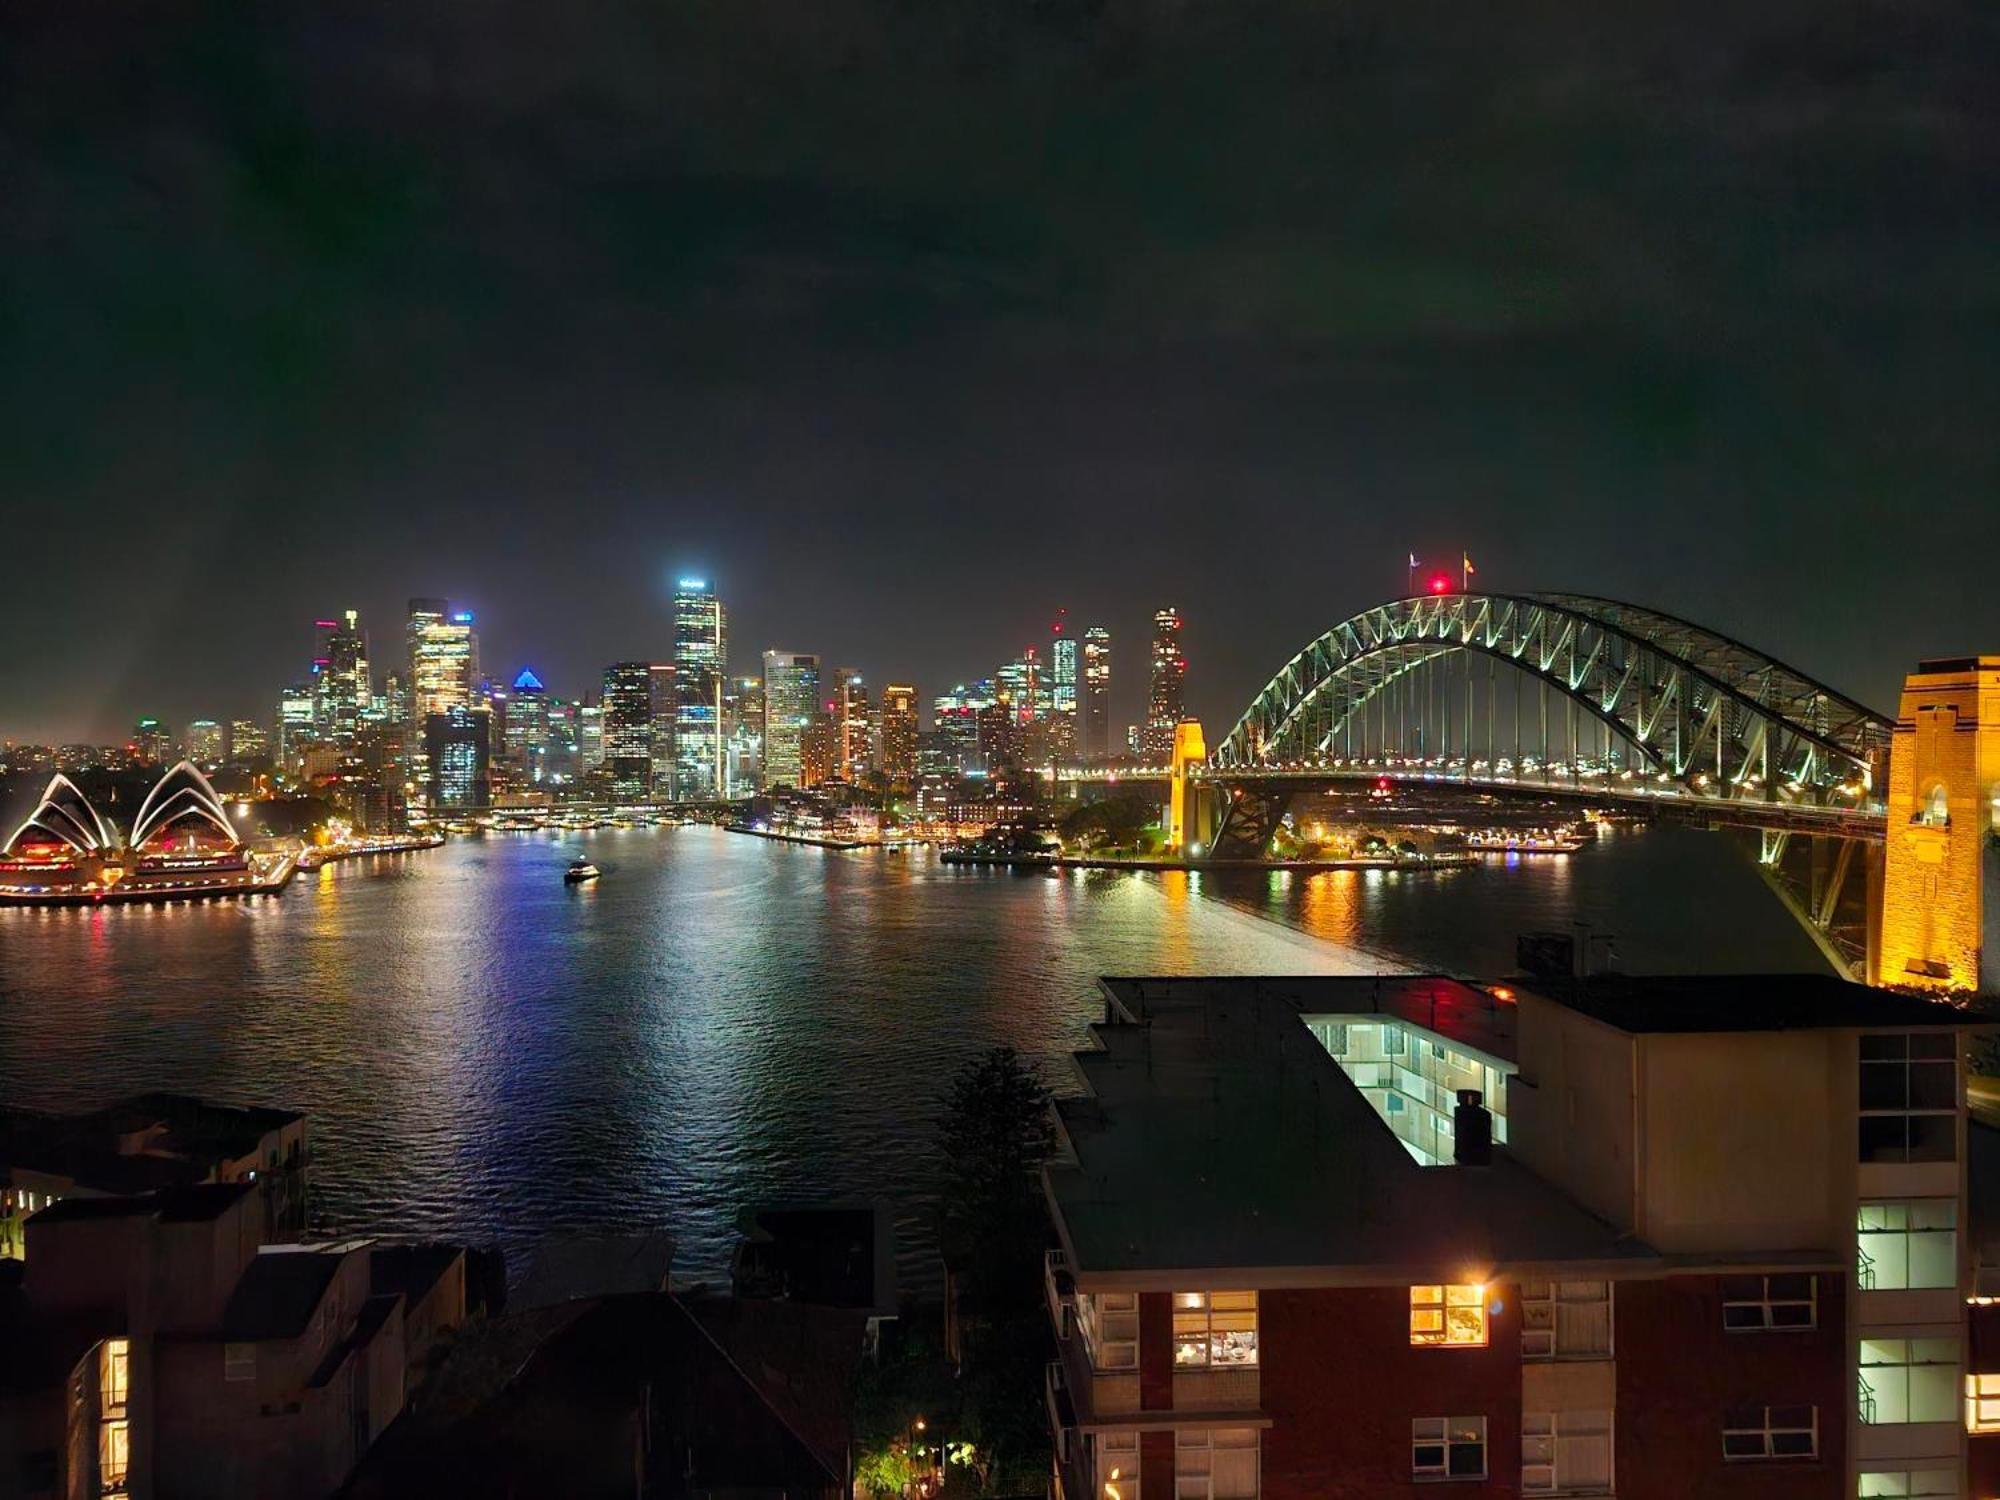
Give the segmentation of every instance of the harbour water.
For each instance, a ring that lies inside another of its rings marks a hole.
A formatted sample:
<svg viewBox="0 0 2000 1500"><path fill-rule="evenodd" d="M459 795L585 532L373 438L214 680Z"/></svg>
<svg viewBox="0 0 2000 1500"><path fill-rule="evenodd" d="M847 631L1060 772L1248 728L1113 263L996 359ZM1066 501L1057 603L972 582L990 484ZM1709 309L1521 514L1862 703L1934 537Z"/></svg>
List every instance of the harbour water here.
<svg viewBox="0 0 2000 1500"><path fill-rule="evenodd" d="M1001 1042L1016 1046L1057 1084L1099 1007L1092 980L1101 973L1372 972L1412 967L1495 974L1511 967L1515 932L1587 922L1631 971L1811 969L1818 959L1740 854L1713 835L1676 831L1621 833L1582 853L1429 872L1035 873L944 867L932 854L822 851L698 828L492 835L425 852L331 863L268 900L110 910L0 911L0 1102L78 1107L148 1087L302 1108L313 1116L315 1229L443 1234L518 1251L548 1232L663 1226L676 1236L681 1271L709 1275L725 1267L737 1212L746 1205L879 1198L896 1208L909 1278L921 1283L933 1122L946 1080L960 1060ZM601 881L566 886L564 866L581 849L605 872Z"/></svg>

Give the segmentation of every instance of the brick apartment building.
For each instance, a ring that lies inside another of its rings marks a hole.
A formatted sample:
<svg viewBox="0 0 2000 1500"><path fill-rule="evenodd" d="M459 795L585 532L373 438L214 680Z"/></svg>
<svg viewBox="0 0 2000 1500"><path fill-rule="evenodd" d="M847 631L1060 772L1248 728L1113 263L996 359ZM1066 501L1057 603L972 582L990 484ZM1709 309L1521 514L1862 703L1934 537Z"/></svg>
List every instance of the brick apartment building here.
<svg viewBox="0 0 2000 1500"><path fill-rule="evenodd" d="M1999 1492L1967 1463L1985 1380L1999 1432L2000 1338L1968 1350L1967 1127L1961 1064L1971 1026L1966 1012L1810 976L1594 979L1574 993L1534 993L1434 978L1105 980L1106 1019L1077 1061L1087 1092L1058 1106L1063 1152L1044 1174L1058 1240L1047 1282L1061 1357L1048 1378L1060 1500L1360 1500L1445 1490L1463 1496L1615 1495L1632 1500L1989 1496Z"/></svg>

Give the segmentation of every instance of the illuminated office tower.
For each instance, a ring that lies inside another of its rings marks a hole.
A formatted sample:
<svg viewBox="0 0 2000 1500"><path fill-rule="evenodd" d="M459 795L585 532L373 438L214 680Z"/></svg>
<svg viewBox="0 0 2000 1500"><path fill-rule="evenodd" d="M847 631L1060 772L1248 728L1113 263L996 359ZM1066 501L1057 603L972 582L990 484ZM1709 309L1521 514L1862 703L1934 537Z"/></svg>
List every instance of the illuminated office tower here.
<svg viewBox="0 0 2000 1500"><path fill-rule="evenodd" d="M225 758L225 734L221 724L214 720L198 719L189 724L186 734L187 758L202 770L212 770L221 765Z"/></svg>
<svg viewBox="0 0 2000 1500"><path fill-rule="evenodd" d="M626 802L642 801L651 794L654 720L652 663L645 662L623 662L606 667L603 680L602 711L603 765L609 770L614 798Z"/></svg>
<svg viewBox="0 0 2000 1500"><path fill-rule="evenodd" d="M131 746L134 758L141 764L166 764L172 760L174 746L172 736L158 719L150 716L140 718L135 725Z"/></svg>
<svg viewBox="0 0 2000 1500"><path fill-rule="evenodd" d="M1053 627L1049 661L1049 722L1048 743L1050 752L1055 759L1066 762L1075 760L1077 753L1078 682L1078 641L1066 631L1066 611L1060 611Z"/></svg>
<svg viewBox="0 0 2000 1500"><path fill-rule="evenodd" d="M726 726L726 757L725 795L735 796L761 785L764 720L764 692L761 677L736 678L728 687L723 701Z"/></svg>
<svg viewBox="0 0 2000 1500"><path fill-rule="evenodd" d="M919 730L918 694L914 686L903 684L888 684L883 691L880 715L881 768L893 792L906 792L914 789L917 779L917 753Z"/></svg>
<svg viewBox="0 0 2000 1500"><path fill-rule="evenodd" d="M997 669L994 679L996 698L1006 708L1009 727L1006 757L1015 768L1046 764L1050 753L1051 689L1047 667L1034 646L1026 647L1021 658Z"/></svg>
<svg viewBox="0 0 2000 1500"><path fill-rule="evenodd" d="M728 780L724 702L727 666L726 609L706 579L681 578L674 598L675 624L674 663L678 701L675 734L675 770L673 796L687 801L721 796Z"/></svg>
<svg viewBox="0 0 2000 1500"><path fill-rule="evenodd" d="M577 752L580 775L603 768L605 760L603 710L600 702L580 704L575 711Z"/></svg>
<svg viewBox="0 0 2000 1500"><path fill-rule="evenodd" d="M256 721L239 719L231 721L229 728L228 759L237 766L246 766L269 757L269 735Z"/></svg>
<svg viewBox="0 0 2000 1500"><path fill-rule="evenodd" d="M477 645L472 612L453 609L441 599L412 599L409 606L408 631L410 711L415 722L426 724L430 717L456 707L472 707L477 679Z"/></svg>
<svg viewBox="0 0 2000 1500"><path fill-rule="evenodd" d="M840 729L833 702L829 701L814 714L801 736L799 788L811 788L833 779L839 772Z"/></svg>
<svg viewBox="0 0 2000 1500"><path fill-rule="evenodd" d="M651 662L649 666L650 694L652 721L650 739L652 766L651 797L655 800L673 799L679 706L678 673L672 662Z"/></svg>
<svg viewBox="0 0 2000 1500"><path fill-rule="evenodd" d="M1180 634L1183 622L1176 608L1167 607L1155 612L1151 651L1149 696L1143 743L1147 759L1163 765L1172 752L1174 729L1185 715L1184 691L1187 661L1181 647Z"/></svg>
<svg viewBox="0 0 2000 1500"><path fill-rule="evenodd" d="M321 738L342 746L352 745L361 715L372 705L372 682L365 635L359 627L357 610L348 609L339 620L316 621L317 640L313 668L317 699L314 724Z"/></svg>
<svg viewBox="0 0 2000 1500"><path fill-rule="evenodd" d="M860 783L874 766L874 742L872 705L861 672L851 667L835 668L833 689L828 707L832 719L835 744L828 778L836 776L851 783Z"/></svg>
<svg viewBox="0 0 2000 1500"><path fill-rule="evenodd" d="M1084 761L1101 761L1109 758L1111 751L1109 700L1111 657L1110 633L1104 626L1091 626L1083 633L1081 694L1079 708L1079 750Z"/></svg>
<svg viewBox="0 0 2000 1500"><path fill-rule="evenodd" d="M947 748L955 758L958 775L986 769L981 755L981 713L994 703L994 685L989 678L972 685L960 684L933 699L933 727L941 746Z"/></svg>
<svg viewBox="0 0 2000 1500"><path fill-rule="evenodd" d="M292 684L281 696L278 708L274 757L277 767L294 773L302 762L305 749L315 738L314 718L317 700L312 682Z"/></svg>
<svg viewBox="0 0 2000 1500"><path fill-rule="evenodd" d="M765 706L763 747L764 785L801 787L803 739L819 708L819 658L815 655L773 650L763 653Z"/></svg>
<svg viewBox="0 0 2000 1500"><path fill-rule="evenodd" d="M482 708L459 706L426 717L424 738L428 780L428 806L433 812L483 808L490 804L490 715Z"/></svg>
<svg viewBox="0 0 2000 1500"><path fill-rule="evenodd" d="M523 781L542 782L545 773L544 760L548 741L550 702L544 685L531 669L524 667L514 680L508 699L502 737L505 758Z"/></svg>

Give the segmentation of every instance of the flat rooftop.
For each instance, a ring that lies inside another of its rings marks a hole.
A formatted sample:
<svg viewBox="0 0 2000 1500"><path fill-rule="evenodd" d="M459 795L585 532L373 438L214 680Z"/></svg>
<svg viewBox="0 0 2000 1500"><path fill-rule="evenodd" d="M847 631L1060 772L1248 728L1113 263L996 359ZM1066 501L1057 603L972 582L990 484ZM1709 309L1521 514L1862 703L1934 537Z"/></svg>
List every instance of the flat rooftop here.
<svg viewBox="0 0 2000 1500"><path fill-rule="evenodd" d="M1490 1167L1420 1166L1302 1022L1307 1014L1366 1014L1375 980L1219 979L1215 980L1107 979L1108 1021L1093 1030L1099 1049L1076 1054L1089 1096L1057 1103L1076 1164L1048 1168L1048 1190L1079 1285L1112 1272L1126 1280L1205 1269L1226 1270L1247 1286L1351 1278L1483 1280L1500 1268L1658 1260L1652 1248L1617 1233L1496 1148ZM1474 1047L1472 1020L1494 997L1451 981L1383 981L1384 1013L1405 1016L1400 1004L1423 1001L1419 1025L1429 1024L1429 988L1438 991L1441 1035L1456 1013Z"/></svg>
<svg viewBox="0 0 2000 1500"><path fill-rule="evenodd" d="M1841 1028L1959 1027L1996 1023L1998 1016L1852 983L1828 975L1794 974L1677 976L1598 975L1572 984L1528 981L1534 992L1629 1033L1735 1032Z"/></svg>
<svg viewBox="0 0 2000 1500"><path fill-rule="evenodd" d="M1512 1001L1517 987L1504 983L1483 986L1436 974L1394 974L1374 976L1230 976L1183 978L1104 978L1099 984L1131 1019L1143 1020L1151 1004L1179 999L1202 999L1232 992L1269 998L1305 1016L1374 1016L1426 1029L1460 1045L1507 1062L1516 1060L1516 1013Z"/></svg>

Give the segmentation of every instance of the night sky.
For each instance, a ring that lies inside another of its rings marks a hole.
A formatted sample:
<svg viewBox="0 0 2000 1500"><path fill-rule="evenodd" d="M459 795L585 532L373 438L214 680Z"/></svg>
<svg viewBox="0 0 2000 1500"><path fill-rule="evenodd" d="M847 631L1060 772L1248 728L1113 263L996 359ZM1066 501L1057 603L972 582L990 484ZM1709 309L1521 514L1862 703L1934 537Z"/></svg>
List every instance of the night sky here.
<svg viewBox="0 0 2000 1500"><path fill-rule="evenodd" d="M366 0L330 5L0 2L0 551L9 561L0 667L0 737L122 736L136 714L266 717L309 657L314 616L359 606L379 660L395 658L407 596L444 594L477 611L489 671L531 663L557 693L579 693L609 660L670 653L665 597L678 571L713 576L731 607L735 667L778 645L938 690L1042 638L1056 606L1116 633L1119 724L1137 715L1147 614L1162 602L1185 611L1194 710L1223 725L1309 636L1404 586L1403 556L1473 557L1488 587L1598 592L1662 606L1752 641L1884 709L1916 656L2000 648L2000 10L1983 1L1441 4L1423 0L662 0L622 4Z"/></svg>

